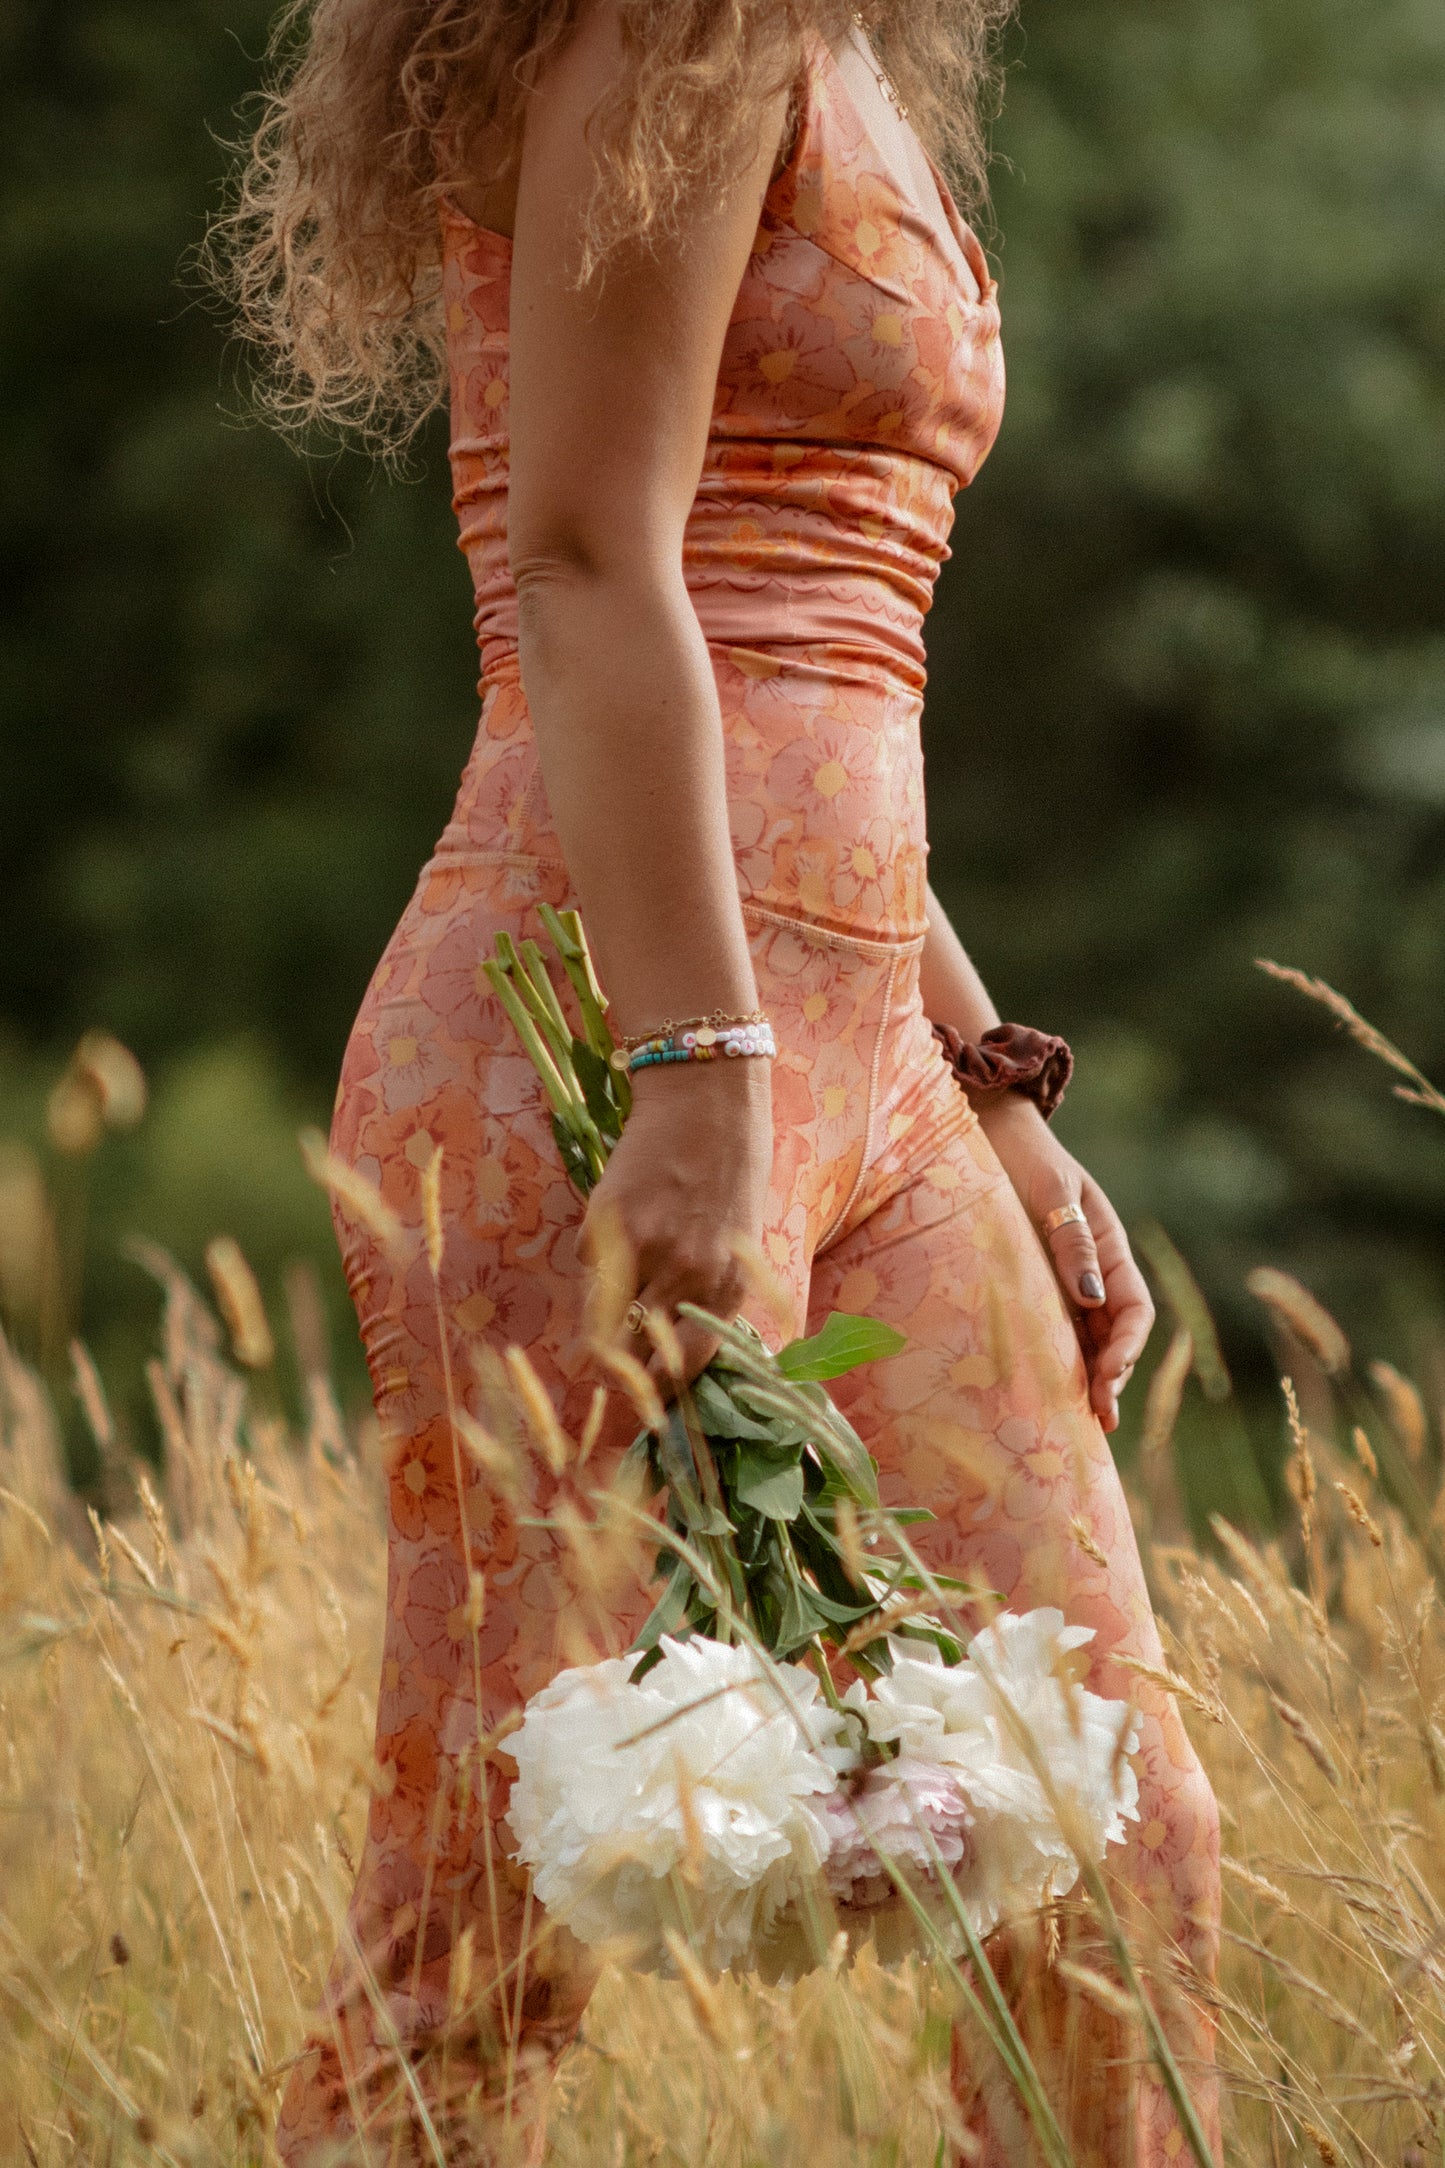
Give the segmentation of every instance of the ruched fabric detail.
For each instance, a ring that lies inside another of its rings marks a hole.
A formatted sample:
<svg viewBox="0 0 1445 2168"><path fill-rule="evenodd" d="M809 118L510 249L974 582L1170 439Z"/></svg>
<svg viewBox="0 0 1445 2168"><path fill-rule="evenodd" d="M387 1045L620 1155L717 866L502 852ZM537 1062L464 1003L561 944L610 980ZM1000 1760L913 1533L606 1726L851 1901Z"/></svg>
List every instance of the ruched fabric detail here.
<svg viewBox="0 0 1445 2168"><path fill-rule="evenodd" d="M834 930L910 942L923 931L926 857L920 719L925 670L922 626L947 549L955 494L975 475L999 428L1004 384L996 290L981 248L939 181L947 232L900 193L881 160L832 57L821 44L812 54L788 165L771 186L725 340L707 454L684 542L684 575L718 675L740 886L746 899ZM452 377L454 503L474 586L483 684L483 717L464 792L471 847L557 858L517 668L518 600L507 562L510 242L444 209L445 294Z"/></svg>

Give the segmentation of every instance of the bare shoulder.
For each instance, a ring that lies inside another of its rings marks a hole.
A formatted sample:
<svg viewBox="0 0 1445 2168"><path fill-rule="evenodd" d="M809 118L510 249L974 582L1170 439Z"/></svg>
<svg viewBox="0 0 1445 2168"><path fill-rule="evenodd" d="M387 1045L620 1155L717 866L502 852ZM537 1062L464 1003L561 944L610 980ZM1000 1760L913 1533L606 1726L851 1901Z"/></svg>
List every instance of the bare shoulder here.
<svg viewBox="0 0 1445 2168"><path fill-rule="evenodd" d="M598 5L528 99L514 210L510 292L511 351L509 545L515 575L562 556L594 564L630 553L654 564L675 561L704 456L727 329L755 238L789 99L780 89L721 184L697 191L678 212L610 249L594 279L581 276L597 172L589 121L623 63L614 10Z"/></svg>
<svg viewBox="0 0 1445 2168"><path fill-rule="evenodd" d="M522 183L522 153L526 132L535 132L534 116L542 111L552 124L544 129L550 140L558 130L585 144L587 124L614 86L625 63L621 34L619 0L584 0L571 31L546 62L530 95L525 130L515 135L498 124L481 134L473 147L470 176L454 185L452 195L463 211L480 226L514 239ZM775 176L785 163L789 145L789 100L784 97L761 103L757 113L759 157L765 158L768 177Z"/></svg>

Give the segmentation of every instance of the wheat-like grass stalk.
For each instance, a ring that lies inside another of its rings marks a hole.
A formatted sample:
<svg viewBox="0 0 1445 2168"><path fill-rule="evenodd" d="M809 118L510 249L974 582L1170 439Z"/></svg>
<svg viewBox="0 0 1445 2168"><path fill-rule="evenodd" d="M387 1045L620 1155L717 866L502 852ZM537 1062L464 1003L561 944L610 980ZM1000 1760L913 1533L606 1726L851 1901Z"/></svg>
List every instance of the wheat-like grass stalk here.
<svg viewBox="0 0 1445 2168"><path fill-rule="evenodd" d="M198 1296L165 1265L166 1348L152 1375L168 1450L164 1480L133 1469L89 1525L68 1509L56 1427L37 1382L7 1354L0 1391L0 2158L58 2164L154 2159L183 2168L262 2168L277 2100L342 1927L371 1788L370 1731L385 1597L379 1452L370 1419L350 1421L329 1458L309 1418L284 1431ZM1311 1426L1287 1404L1297 1497L1310 1516L1310 1587L1295 1585L1286 1548L1218 1524L1217 1552L1180 1540L1154 1560L1171 1652L1157 1678L1192 1712L1227 1817L1227 1933L1218 2002L1226 2077L1228 2157L1254 2168L1301 2156L1383 2166L1439 2156L1445 2114L1445 1623L1426 1523L1396 1497L1397 1465L1422 1482L1435 1454L1418 1392L1369 1366L1388 1421L1334 1365L1344 1463L1311 1401ZM972 2146L948 2095L948 2033L959 2018L1020 2142L1062 2166L1070 2151L1028 2031L983 1946L965 1967L939 1955L927 1927L906 1962L845 1950L821 1911L808 1930L811 1969L796 1983L704 1978L681 1941L672 1981L605 1970L582 2038L551 2081L523 2083L515 2026L527 1970L542 1948L540 1917L519 1965L494 1984L484 1922L455 1960L451 2010L459 2039L475 2038L490 1986L503 1996L513 2063L510 2117L484 2134L501 2167L615 2168L618 2158L783 2168L818 2152L844 2168L923 2168ZM505 1488L527 1436L584 1488L559 1521L599 1633L616 1573L634 1572L642 1505L615 1493L583 1494L591 1465L578 1442L552 1432L520 1366L497 1365L484 1411L457 1350L458 1453ZM1168 2052L1149 2027L1168 1958L1107 1911L1104 1886L1087 1892L1107 1955L1050 1945L1074 1991L1138 2026L1146 2051ZM434 2164L483 2128L433 2114L428 2073L398 2062L399 2101ZM1151 1457L1162 1465L1189 1353L1181 1344L1162 1387ZM492 1594L480 1569L468 1580L459 1631L480 1634ZM384 2041L386 1999L358 1966ZM505 1726L476 1743L481 1758L503 1748ZM88 1414L107 1405L92 1365Z"/></svg>
<svg viewBox="0 0 1445 2168"><path fill-rule="evenodd" d="M1440 1091L1386 1035L1364 1018L1347 998L1322 980L1296 969L1265 959L1256 959L1257 967L1272 978L1289 985L1326 1009L1354 1041L1408 1081L1394 1087L1397 1097L1445 1115L1445 1094Z"/></svg>

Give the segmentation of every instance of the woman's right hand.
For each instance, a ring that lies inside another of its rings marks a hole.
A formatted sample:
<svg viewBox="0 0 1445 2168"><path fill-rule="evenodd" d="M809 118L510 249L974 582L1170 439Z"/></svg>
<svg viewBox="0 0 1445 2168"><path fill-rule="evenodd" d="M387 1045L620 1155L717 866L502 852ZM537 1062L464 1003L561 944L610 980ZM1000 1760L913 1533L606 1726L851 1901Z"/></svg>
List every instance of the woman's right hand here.
<svg viewBox="0 0 1445 2168"><path fill-rule="evenodd" d="M737 1313L747 1287L740 1253L761 1238L772 1159L771 1061L757 1057L651 1068L634 1075L632 1112L589 1204L583 1231L583 1255L609 1275L608 1311L617 1316L635 1300L663 1315L676 1330L683 1360L679 1383L691 1382L716 1352L718 1340L676 1313L684 1301L729 1320ZM636 1344L660 1383L673 1375L645 1337Z"/></svg>

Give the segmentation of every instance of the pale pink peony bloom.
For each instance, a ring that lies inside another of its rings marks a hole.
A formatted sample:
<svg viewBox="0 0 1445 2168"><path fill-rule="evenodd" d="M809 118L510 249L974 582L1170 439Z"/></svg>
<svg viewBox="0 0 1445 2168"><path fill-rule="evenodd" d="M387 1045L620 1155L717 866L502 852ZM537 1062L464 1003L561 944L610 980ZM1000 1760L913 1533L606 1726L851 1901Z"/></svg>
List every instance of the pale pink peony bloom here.
<svg viewBox="0 0 1445 2168"><path fill-rule="evenodd" d="M1036 1908L1075 1887L1082 1857L1094 1864L1125 1835L1125 1822L1138 1819L1138 1782L1129 1758L1139 1744L1138 1719L1127 1703L1101 1698L1073 1681L1072 1653L1093 1639L1093 1628L1067 1625L1057 1608L1040 1607L1023 1614L1003 1613L971 1642L963 1664L949 1668L929 1643L896 1641L894 1669L864 1696L852 1688L847 1699L863 1713L871 1738L896 1744L901 1758L946 1770L965 1800L972 1824L967 1855L953 1876L976 1932L986 1934L1006 1915ZM1034 1765L1030 1745L1047 1773L1047 1784Z"/></svg>
<svg viewBox="0 0 1445 2168"><path fill-rule="evenodd" d="M935 1855L951 1868L958 1869L971 1849L972 1813L953 1775L940 1764L901 1758L875 1767L823 1802L821 1811L832 1838L824 1872L829 1890L842 1902L857 1909L885 1902L895 1895L895 1884L882 1863L886 1859L914 1882L932 1873Z"/></svg>

